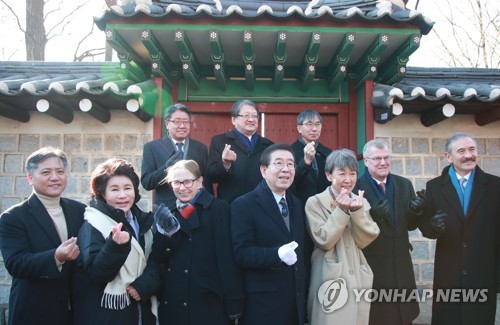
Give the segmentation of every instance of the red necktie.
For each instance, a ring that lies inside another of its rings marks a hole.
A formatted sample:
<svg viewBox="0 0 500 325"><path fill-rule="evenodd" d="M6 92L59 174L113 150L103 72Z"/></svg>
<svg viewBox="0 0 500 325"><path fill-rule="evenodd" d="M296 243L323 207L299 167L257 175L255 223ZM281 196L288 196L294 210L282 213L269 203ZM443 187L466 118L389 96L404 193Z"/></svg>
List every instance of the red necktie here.
<svg viewBox="0 0 500 325"><path fill-rule="evenodd" d="M191 214L195 211L195 206L191 204L186 204L180 211L180 213L183 218L187 220Z"/></svg>
<svg viewBox="0 0 500 325"><path fill-rule="evenodd" d="M386 191L385 183L381 182L380 184L379 182L379 186L382 190L385 195Z"/></svg>

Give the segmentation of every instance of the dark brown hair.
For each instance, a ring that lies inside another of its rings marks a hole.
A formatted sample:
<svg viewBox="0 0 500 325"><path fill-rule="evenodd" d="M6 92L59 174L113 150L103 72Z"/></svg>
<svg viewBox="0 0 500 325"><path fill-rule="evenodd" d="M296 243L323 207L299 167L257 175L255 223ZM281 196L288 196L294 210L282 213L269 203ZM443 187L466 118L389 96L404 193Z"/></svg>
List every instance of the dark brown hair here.
<svg viewBox="0 0 500 325"><path fill-rule="evenodd" d="M109 179L114 176L124 176L129 178L132 182L134 187L135 197L134 203L136 203L140 200L139 187L139 178L134 169L133 165L127 161L119 158L111 158L97 166L92 173L90 181L91 187L91 197L105 201L104 194Z"/></svg>

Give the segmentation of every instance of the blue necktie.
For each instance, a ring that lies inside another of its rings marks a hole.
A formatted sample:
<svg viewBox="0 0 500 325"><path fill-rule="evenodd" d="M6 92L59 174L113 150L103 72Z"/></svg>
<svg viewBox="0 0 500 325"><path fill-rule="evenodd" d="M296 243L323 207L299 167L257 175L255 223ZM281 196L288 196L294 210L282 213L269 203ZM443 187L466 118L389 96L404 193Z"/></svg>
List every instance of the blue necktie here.
<svg viewBox="0 0 500 325"><path fill-rule="evenodd" d="M284 198L282 198L279 203L281 207L281 214L286 225L288 229L289 230L290 230L289 217L288 209L287 204Z"/></svg>
<svg viewBox="0 0 500 325"><path fill-rule="evenodd" d="M178 149L178 150L181 154L182 155L184 154L183 149L183 143L179 142L177 142L176 145Z"/></svg>
<svg viewBox="0 0 500 325"><path fill-rule="evenodd" d="M461 177L463 178L460 178L459 183L460 183L460 187L462 191L463 195L465 193L465 189L467 180L465 177Z"/></svg>

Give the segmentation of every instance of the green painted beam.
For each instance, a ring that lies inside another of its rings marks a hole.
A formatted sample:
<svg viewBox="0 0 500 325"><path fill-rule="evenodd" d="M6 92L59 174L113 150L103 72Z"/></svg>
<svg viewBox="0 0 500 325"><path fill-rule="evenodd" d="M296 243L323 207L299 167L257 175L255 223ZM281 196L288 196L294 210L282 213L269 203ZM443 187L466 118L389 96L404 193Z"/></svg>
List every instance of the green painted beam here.
<svg viewBox="0 0 500 325"><path fill-rule="evenodd" d="M193 89L199 89L199 67L196 61L193 51L186 34L183 29L176 29L175 34L174 41L179 51L179 56L182 62L182 73L184 77Z"/></svg>
<svg viewBox="0 0 500 325"><path fill-rule="evenodd" d="M255 59L255 55L252 38L252 31L250 30L245 30L243 34L243 59L245 63L253 63Z"/></svg>
<svg viewBox="0 0 500 325"><path fill-rule="evenodd" d="M158 76L162 78L169 89L173 88L173 82L171 79L171 74L168 70L168 65L165 65L164 61L158 60L152 60L151 65L151 71L154 76Z"/></svg>
<svg viewBox="0 0 500 325"><path fill-rule="evenodd" d="M349 61L352 52L355 46L356 42L356 33L347 33L344 38L341 45L337 49L331 60L328 65L328 70L327 74L331 78L335 77L336 73L338 73L340 65L346 66Z"/></svg>
<svg viewBox="0 0 500 325"><path fill-rule="evenodd" d="M279 31L277 37L277 41L276 50L274 56L275 62L280 63L285 63L287 55L286 54L287 36L287 32L285 31Z"/></svg>
<svg viewBox="0 0 500 325"><path fill-rule="evenodd" d="M167 54L163 51L162 47L157 39L154 35L152 30L146 29L141 32L141 41L148 51L149 55L152 60L157 60L162 61L165 66L173 70L174 64L169 58Z"/></svg>
<svg viewBox="0 0 500 325"><path fill-rule="evenodd" d="M332 72L329 79L328 80L328 88L331 92L332 91L338 87L342 81L346 80L347 74L347 65L343 64L342 64L337 67L335 71L332 71Z"/></svg>
<svg viewBox="0 0 500 325"><path fill-rule="evenodd" d="M127 60L131 60L135 61L137 65L144 66L141 58L135 54L135 50L132 49L115 29L106 29L105 36L106 34L106 42L116 51L119 56L127 56Z"/></svg>
<svg viewBox="0 0 500 325"><path fill-rule="evenodd" d="M421 34L416 34L410 36L386 61L380 68L380 72L377 78L377 82L386 84L390 84L398 82L405 76L406 69L406 65L409 59L409 56L413 53L419 48L421 39Z"/></svg>
<svg viewBox="0 0 500 325"><path fill-rule="evenodd" d="M234 25L222 24L218 25L210 24L193 24L189 23L185 24L159 24L155 25L151 24L124 24L115 23L106 25L111 29L117 29L140 30L144 29L161 30L171 30L182 29L188 31L194 31L198 30L203 31L216 29L220 31L241 31L252 30L253 32L264 31L276 31L285 30L289 33L296 32L305 32L336 33L367 33L371 34L375 33L380 34L409 35L421 33L420 32L419 28L411 28L405 29L401 28L397 29L393 28L352 27L324 26L300 26L278 25L270 26L250 24L246 25Z"/></svg>
<svg viewBox="0 0 500 325"><path fill-rule="evenodd" d="M284 77L285 66L283 64L279 63L278 62L275 66L274 72L273 83L273 89L278 90L280 90L282 86Z"/></svg>
<svg viewBox="0 0 500 325"><path fill-rule="evenodd" d="M188 83L190 85L192 89L197 90L200 88L199 81L199 76L193 68L189 63L183 63L182 66L182 72L183 76Z"/></svg>
<svg viewBox="0 0 500 325"><path fill-rule="evenodd" d="M326 80L313 80L312 85L307 91L303 91L300 80L284 80L280 89L275 91L273 87L274 80L260 80L256 83L253 90L249 90L246 84L246 80L241 79L237 80L230 80L225 91L220 90L212 79L200 79L200 88L197 90L189 89L185 80L179 80L178 85L178 101L234 101L239 98L243 98L257 99L261 101L276 102L315 102L338 103L347 103L348 86L347 81L343 83L340 88L342 92L343 100L339 99L339 92L329 92Z"/></svg>
<svg viewBox="0 0 500 325"><path fill-rule="evenodd" d="M223 47L220 41L219 34L217 30L211 30L209 34L209 40L211 51L211 57L214 64L214 68L213 71L215 79L217 84L221 90L225 90L227 87L227 80L228 78L226 74L224 55Z"/></svg>
<svg viewBox="0 0 500 325"><path fill-rule="evenodd" d="M245 83L248 90L253 90L255 85L255 75L254 68L253 64L249 63L246 63L245 66Z"/></svg>
<svg viewBox="0 0 500 325"><path fill-rule="evenodd" d="M305 68L301 78L301 86L302 90L306 91L310 88L314 79L316 68L314 64L308 64L304 66L306 67Z"/></svg>
<svg viewBox="0 0 500 325"><path fill-rule="evenodd" d="M308 47L306 51L305 58L306 63L309 63L314 64L317 62L318 58L318 53L320 48L321 42L321 34L318 32L313 32L311 35Z"/></svg>
<svg viewBox="0 0 500 325"><path fill-rule="evenodd" d="M127 79L130 79L136 82L140 82L145 80L149 78L149 74L146 74L141 67L136 64L135 61L130 61L128 55L119 54L118 56L120 60L120 67L124 72L125 75Z"/></svg>

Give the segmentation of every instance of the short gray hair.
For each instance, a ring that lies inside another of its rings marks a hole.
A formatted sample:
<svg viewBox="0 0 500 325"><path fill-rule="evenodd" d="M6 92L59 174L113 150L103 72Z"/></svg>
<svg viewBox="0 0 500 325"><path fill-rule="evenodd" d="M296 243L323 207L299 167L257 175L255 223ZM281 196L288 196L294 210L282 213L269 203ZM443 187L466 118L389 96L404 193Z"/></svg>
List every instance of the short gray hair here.
<svg viewBox="0 0 500 325"><path fill-rule="evenodd" d="M382 139L374 139L369 141L364 145L363 152L363 158L367 158L369 154L370 148L374 147L378 149L388 149L390 155L392 152L391 148L388 142Z"/></svg>
<svg viewBox="0 0 500 325"><path fill-rule="evenodd" d="M253 107L256 111L258 116L260 113L257 107L256 103L248 99L241 99L243 100L238 100L238 101L234 103L231 109L231 116L233 117L237 117L239 114L242 107L246 105Z"/></svg>
<svg viewBox="0 0 500 325"><path fill-rule="evenodd" d="M321 124L322 122L322 118L320 114L316 111L308 109L309 110L305 110L298 114L297 119L297 125L301 125L305 122L307 121L311 121L316 117Z"/></svg>
<svg viewBox="0 0 500 325"><path fill-rule="evenodd" d="M451 147L453 143L454 142L460 139L465 138L470 138L474 143L477 149L477 143L475 139L466 133L464 132L457 132L448 138L445 144L445 151L449 154L451 154Z"/></svg>
<svg viewBox="0 0 500 325"><path fill-rule="evenodd" d="M331 174L335 168L342 170L347 167L358 174L359 167L356 155L352 150L346 149L340 149L334 151L329 154L326 160L325 167L325 171Z"/></svg>
<svg viewBox="0 0 500 325"><path fill-rule="evenodd" d="M32 153L27 159L25 164L25 168L28 173L32 174L38 167L39 163L40 163L49 158L56 157L61 160L63 164L65 169L67 168L68 161L65 153L60 149L49 146L43 147Z"/></svg>

